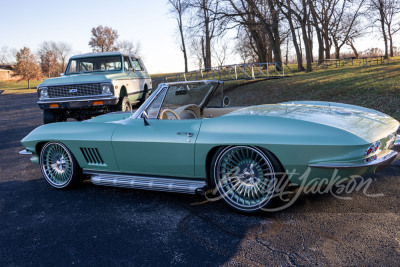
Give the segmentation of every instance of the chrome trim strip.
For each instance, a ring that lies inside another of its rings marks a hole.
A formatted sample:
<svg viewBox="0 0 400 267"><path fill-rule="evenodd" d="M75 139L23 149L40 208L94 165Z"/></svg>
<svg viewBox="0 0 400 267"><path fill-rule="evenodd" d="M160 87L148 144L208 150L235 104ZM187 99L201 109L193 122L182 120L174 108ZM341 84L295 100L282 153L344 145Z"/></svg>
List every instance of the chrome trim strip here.
<svg viewBox="0 0 400 267"><path fill-rule="evenodd" d="M87 84L95 84L108 83L112 84L112 81L110 80L103 80L105 81L87 82L72 83L60 84L53 84L41 85L44 83L39 84L37 88L38 89L40 89L42 87L49 87L66 86L74 85Z"/></svg>
<svg viewBox="0 0 400 267"><path fill-rule="evenodd" d="M28 152L25 148L24 150L19 151L19 154L24 155L32 155L33 153L29 151Z"/></svg>
<svg viewBox="0 0 400 267"><path fill-rule="evenodd" d="M398 153L399 152L395 151L391 150L390 152L379 158L373 161L368 163L358 164L335 163L322 163L310 164L307 166L316 168L333 169L340 169L357 168L361 168L374 166L381 165L389 164L394 160Z"/></svg>
<svg viewBox="0 0 400 267"><path fill-rule="evenodd" d="M95 96L91 96L91 98L81 99L76 99L79 97L67 98L51 98L47 100L40 100L36 103L39 104L44 104L58 102L77 102L84 101L103 100L113 100L118 99L117 97L113 96L113 97L98 95L93 95ZM88 96L82 96L78 98L83 98ZM97 97L98 98L93 98L93 97Z"/></svg>
<svg viewBox="0 0 400 267"><path fill-rule="evenodd" d="M188 180L175 178L160 177L140 176L121 174L108 173L93 171L83 171L84 174L92 175L91 179L90 179L93 184L98 185L129 188L149 190L170 192L191 194L195 194L197 189L202 188L206 186L206 180Z"/></svg>

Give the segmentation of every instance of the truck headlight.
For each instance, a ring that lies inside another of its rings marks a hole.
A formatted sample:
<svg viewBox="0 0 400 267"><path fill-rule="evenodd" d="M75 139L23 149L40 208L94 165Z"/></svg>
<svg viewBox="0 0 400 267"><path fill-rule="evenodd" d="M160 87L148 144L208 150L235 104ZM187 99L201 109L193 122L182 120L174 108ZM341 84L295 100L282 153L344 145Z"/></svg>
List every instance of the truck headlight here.
<svg viewBox="0 0 400 267"><path fill-rule="evenodd" d="M112 91L112 85L108 83L103 83L105 84L101 84L102 92L102 94L108 95L112 94L111 89Z"/></svg>
<svg viewBox="0 0 400 267"><path fill-rule="evenodd" d="M48 98L48 88L46 87L40 87L39 90L40 98Z"/></svg>

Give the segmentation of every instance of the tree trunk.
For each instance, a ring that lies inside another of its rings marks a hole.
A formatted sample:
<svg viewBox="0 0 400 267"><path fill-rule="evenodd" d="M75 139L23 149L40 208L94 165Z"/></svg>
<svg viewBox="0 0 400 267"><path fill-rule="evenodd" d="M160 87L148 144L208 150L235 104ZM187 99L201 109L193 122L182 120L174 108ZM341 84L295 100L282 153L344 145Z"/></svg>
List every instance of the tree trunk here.
<svg viewBox="0 0 400 267"><path fill-rule="evenodd" d="M354 54L357 60L359 58L359 54L354 45L352 42L349 42L348 44L351 48L352 49Z"/></svg>
<svg viewBox="0 0 400 267"><path fill-rule="evenodd" d="M330 59L330 48L329 35L328 37L327 33L322 34L324 35L325 49L325 57L326 59Z"/></svg>
<svg viewBox="0 0 400 267"><path fill-rule="evenodd" d="M313 25L316 31L318 43L318 64L321 64L324 58L324 44L322 36L320 27L318 27L318 22L315 9L314 8L313 3L309 0L308 3L308 4L310 8L312 17L313 17Z"/></svg>
<svg viewBox="0 0 400 267"><path fill-rule="evenodd" d="M340 59L340 47L339 46L335 46L335 57L336 59Z"/></svg>
<svg viewBox="0 0 400 267"><path fill-rule="evenodd" d="M390 57L393 57L394 56L393 43L392 35L391 31L390 26L388 26L388 30L389 44L389 49Z"/></svg>
<svg viewBox="0 0 400 267"><path fill-rule="evenodd" d="M179 25L180 34L181 38L182 47L181 49L183 53L184 59L185 69L185 73L189 72L188 71L188 68L187 55L185 43L183 32L183 29L182 22L180 22ZM179 15L180 17L180 21L181 19L181 15Z"/></svg>
<svg viewBox="0 0 400 267"><path fill-rule="evenodd" d="M209 23L210 24L208 13L207 5L206 0L203 0L203 12L204 16L205 36L205 63L204 61L205 70L210 70L211 68L211 44L210 27Z"/></svg>
<svg viewBox="0 0 400 267"><path fill-rule="evenodd" d="M28 83L28 89L30 89L30 79L27 79Z"/></svg>
<svg viewBox="0 0 400 267"><path fill-rule="evenodd" d="M307 23L308 33L309 47L311 59L311 62L314 62L313 57L313 37L311 25L309 18L309 14L308 16Z"/></svg>
<svg viewBox="0 0 400 267"><path fill-rule="evenodd" d="M302 62L302 57L298 42L297 43L297 38L295 29L293 24L291 11L290 10L286 13L284 13L288 21L290 28L292 36L292 41L295 49L297 60L298 69L299 71L303 71L305 70L303 65Z"/></svg>
<svg viewBox="0 0 400 267"><path fill-rule="evenodd" d="M176 6L175 4L174 6L178 14L178 16L177 20L180 33L181 41L181 49L183 53L184 58L185 72L186 73L188 72L188 68L187 55L185 41L183 29L183 25L182 16L183 10L182 5L180 0L176 2Z"/></svg>
<svg viewBox="0 0 400 267"><path fill-rule="evenodd" d="M203 65L206 70L205 64L206 60L205 50L204 43L204 39L202 36L201 41L202 54L203 60Z"/></svg>
<svg viewBox="0 0 400 267"><path fill-rule="evenodd" d="M381 28L383 36L385 48L385 56L388 57L388 42L386 33L385 28L385 19L384 8L384 4L382 0L379 0L379 8L380 16Z"/></svg>

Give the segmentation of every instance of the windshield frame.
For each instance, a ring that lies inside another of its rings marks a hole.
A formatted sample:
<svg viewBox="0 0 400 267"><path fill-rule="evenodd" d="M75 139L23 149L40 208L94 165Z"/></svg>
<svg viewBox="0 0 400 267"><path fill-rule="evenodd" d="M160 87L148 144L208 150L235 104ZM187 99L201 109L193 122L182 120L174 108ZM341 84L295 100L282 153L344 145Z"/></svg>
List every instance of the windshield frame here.
<svg viewBox="0 0 400 267"><path fill-rule="evenodd" d="M65 70L64 75L70 75L83 74L101 72L101 73L106 72L121 72L123 69L123 55L106 55L102 56L94 56L80 57L76 57L70 58L67 66ZM103 57L119 57L121 65L120 69L110 70L99 70L87 71L73 72L69 72L70 66L73 60L78 61L82 60L83 59L102 58L105 58Z"/></svg>

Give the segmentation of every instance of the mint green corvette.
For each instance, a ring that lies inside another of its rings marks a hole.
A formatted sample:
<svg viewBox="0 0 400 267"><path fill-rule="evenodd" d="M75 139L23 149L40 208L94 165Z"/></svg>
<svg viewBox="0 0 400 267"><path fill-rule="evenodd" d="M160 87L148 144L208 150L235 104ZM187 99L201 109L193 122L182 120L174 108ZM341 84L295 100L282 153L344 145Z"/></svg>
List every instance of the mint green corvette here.
<svg viewBox="0 0 400 267"><path fill-rule="evenodd" d="M221 197L230 206L243 212L254 212L268 206L277 190L277 184L283 179L288 179L292 185L306 185L311 181L332 182L332 173L350 179L356 175L371 174L384 168L396 157L397 152L391 149L397 144L397 131L400 123L389 116L374 110L345 104L322 102L293 102L246 107L228 107L229 99L224 95L222 82L213 81L162 83L157 89L135 113L112 113L81 122L62 122L39 126L23 139L22 144L27 148L20 153L32 155L31 161L39 164L44 177L52 187L60 189L70 188L81 182L83 174L90 177L93 184L185 193L204 193L206 189L216 188Z"/></svg>

